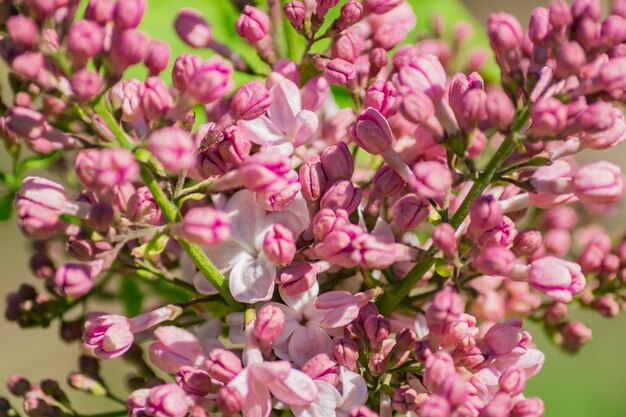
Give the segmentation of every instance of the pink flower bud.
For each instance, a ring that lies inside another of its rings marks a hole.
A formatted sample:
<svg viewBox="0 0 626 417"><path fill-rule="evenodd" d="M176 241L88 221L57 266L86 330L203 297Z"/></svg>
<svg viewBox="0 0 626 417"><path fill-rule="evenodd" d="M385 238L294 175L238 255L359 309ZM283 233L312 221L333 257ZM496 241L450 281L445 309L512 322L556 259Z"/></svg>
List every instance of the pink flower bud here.
<svg viewBox="0 0 626 417"><path fill-rule="evenodd" d="M447 353L443 351L440 351L431 355L425 360L425 370L423 379L423 383L425 387L432 391L436 391L444 380L451 375L455 375L455 369L452 357Z"/></svg>
<svg viewBox="0 0 626 417"><path fill-rule="evenodd" d="M598 20L601 15L601 6L599 0L574 0L571 7L572 16L575 18L588 17L594 20Z"/></svg>
<svg viewBox="0 0 626 417"><path fill-rule="evenodd" d="M231 108L236 119L251 120L255 119L265 113L272 102L272 97L263 83L259 81L252 81L242 86L234 95L231 101Z"/></svg>
<svg viewBox="0 0 626 417"><path fill-rule="evenodd" d="M544 241L545 250L549 253L554 255L558 257L562 257L566 255L569 251L571 244L571 239L569 231L564 229L552 229L546 233Z"/></svg>
<svg viewBox="0 0 626 417"><path fill-rule="evenodd" d="M598 79L602 88L607 91L622 90L626 87L626 57L618 57L610 60L601 67Z"/></svg>
<svg viewBox="0 0 626 417"><path fill-rule="evenodd" d="M562 102L555 98L548 98L537 101L531 109L532 131L532 135L539 137L552 137L557 135L564 128L567 121L567 108Z"/></svg>
<svg viewBox="0 0 626 417"><path fill-rule="evenodd" d="M403 179L392 169L387 165L383 165L376 173L373 180L373 186L374 190L384 196L392 196L398 194L404 187L406 185Z"/></svg>
<svg viewBox="0 0 626 417"><path fill-rule="evenodd" d="M85 18L95 22L102 26L104 26L112 20L113 18L114 9L116 4L115 0L90 0L87 5L85 12Z"/></svg>
<svg viewBox="0 0 626 417"><path fill-rule="evenodd" d="M419 91L411 91L412 92L403 95L400 104L399 109L402 115L409 121L416 124L422 124L431 128L433 119L435 115L435 110L433 102L426 94Z"/></svg>
<svg viewBox="0 0 626 417"><path fill-rule="evenodd" d="M100 94L104 86L104 81L101 76L97 73L84 68L74 74L70 80L70 84L74 93L74 97L80 102L85 102L90 100Z"/></svg>
<svg viewBox="0 0 626 417"><path fill-rule="evenodd" d="M179 91L184 92L186 89L188 80L190 79L202 62L198 56L183 53L176 58L172 71L172 78L174 85Z"/></svg>
<svg viewBox="0 0 626 417"><path fill-rule="evenodd" d="M331 356L325 353L321 353L314 356L305 363L302 368L302 371L309 376L315 381L322 381L335 386L339 383L339 379L337 363L331 357Z"/></svg>
<svg viewBox="0 0 626 417"><path fill-rule="evenodd" d="M413 165L412 171L417 181L415 191L417 195L425 199L433 199L443 196L446 191L452 184L452 175L449 169L441 163L436 161L422 161Z"/></svg>
<svg viewBox="0 0 626 417"><path fill-rule="evenodd" d="M376 155L382 154L388 151L393 143L394 137L388 122L382 114L377 110L370 107L358 115L356 121L350 126L350 134L357 144L369 153Z"/></svg>
<svg viewBox="0 0 626 417"><path fill-rule="evenodd" d="M59 216L62 214L67 202L67 198L64 188L59 184L41 177L27 177L23 182L19 191L17 192L14 204L19 218L19 227L26 236L33 239L48 239L55 235L60 229L61 223Z"/></svg>
<svg viewBox="0 0 626 417"><path fill-rule="evenodd" d="M388 338L390 334L391 330L391 325L389 321L384 316L380 315L375 315L367 318L364 323L364 328L366 335L370 341L370 344L374 350L378 350L382 346L382 342Z"/></svg>
<svg viewBox="0 0 626 417"><path fill-rule="evenodd" d="M363 5L355 0L348 0L342 7L340 11L340 15L338 19L334 23L338 30L343 30L355 24L361 20L364 14L364 10Z"/></svg>
<svg viewBox="0 0 626 417"><path fill-rule="evenodd" d="M544 414L544 405L542 400L536 397L532 397L530 398L524 399L517 402L514 405L510 415L512 417L542 417Z"/></svg>
<svg viewBox="0 0 626 417"><path fill-rule="evenodd" d="M243 10L236 23L237 34L249 42L257 42L264 38L268 33L270 24L269 17L263 11L251 6L246 6Z"/></svg>
<svg viewBox="0 0 626 417"><path fill-rule="evenodd" d="M592 339L592 330L584 324L580 322L569 322L558 329L563 339L562 344L563 349L572 352L577 352L581 347Z"/></svg>
<svg viewBox="0 0 626 417"><path fill-rule="evenodd" d="M125 317L117 315L97 314L91 314L87 319L83 336L83 346L97 357L101 359L110 359L118 357L124 354L132 345L134 337L129 320Z"/></svg>
<svg viewBox="0 0 626 417"><path fill-rule="evenodd" d="M206 360L204 365L211 378L226 384L236 376L243 369L241 361L238 356L228 350L217 348L211 351Z"/></svg>
<svg viewBox="0 0 626 417"><path fill-rule="evenodd" d="M359 354L359 346L357 342L347 338L338 338L333 341L333 355L338 365L343 366L352 371L356 370Z"/></svg>
<svg viewBox="0 0 626 417"><path fill-rule="evenodd" d="M254 334L262 341L273 341L280 335L283 330L285 322L285 317L283 311L279 308L272 304L266 304L257 312L256 319L254 323Z"/></svg>
<svg viewBox="0 0 626 417"><path fill-rule="evenodd" d="M548 42L548 38L551 29L549 21L549 12L547 8L543 7L536 7L532 12L529 24L529 28L528 32L529 38L535 45L546 45Z"/></svg>
<svg viewBox="0 0 626 417"><path fill-rule="evenodd" d="M487 99L486 97L485 107L487 118L491 124L492 124L502 131L508 129L515 115L515 108L510 98L502 91L495 90L487 93Z"/></svg>
<svg viewBox="0 0 626 417"><path fill-rule="evenodd" d="M335 182L322 197L320 201L320 208L324 209L339 210L339 209L344 210L348 213L353 213L358 207L362 198L362 194L361 190L349 181L343 180Z"/></svg>
<svg viewBox="0 0 626 417"><path fill-rule="evenodd" d="M502 208L498 200L494 199L493 196L488 195L479 197L472 205L470 212L471 226L472 229L478 232L483 232L494 228L498 226L502 220L503 216Z"/></svg>
<svg viewBox="0 0 626 417"><path fill-rule="evenodd" d="M302 187L301 191L304 198L308 201L316 201L326 192L328 185L328 181L322 162L318 159L313 159L302 164L299 170L299 180Z"/></svg>
<svg viewBox="0 0 626 417"><path fill-rule="evenodd" d="M356 71L353 64L341 58L334 58L327 63L324 69L324 76L329 83L338 86L343 86L353 81L356 77Z"/></svg>
<svg viewBox="0 0 626 417"><path fill-rule="evenodd" d="M395 391L392 400L392 408L396 411L402 414L407 414L408 411L413 411L417 408L418 404L418 393L412 388L408 386L403 386Z"/></svg>
<svg viewBox="0 0 626 417"><path fill-rule="evenodd" d="M370 71L376 74L378 74L382 68L387 67L388 60L387 51L383 48L378 47L372 49L368 57L370 62Z"/></svg>
<svg viewBox="0 0 626 417"><path fill-rule="evenodd" d="M53 284L54 291L59 295L68 297L77 298L84 296L91 290L94 285L91 272L91 268L87 264L67 263L58 268L54 275Z"/></svg>
<svg viewBox="0 0 626 417"><path fill-rule="evenodd" d="M500 390L513 396L519 395L524 391L526 382L526 373L521 369L516 367L512 367L508 369L500 376L499 383Z"/></svg>
<svg viewBox="0 0 626 417"><path fill-rule="evenodd" d="M385 82L381 80L377 80L368 88L364 99L363 106L365 108L371 107L377 110L385 117L391 116L397 112L396 105L397 90L392 82Z"/></svg>
<svg viewBox="0 0 626 417"><path fill-rule="evenodd" d="M522 40L523 32L522 28L518 20L512 15L505 13L496 13L490 15L487 24L487 32L491 47L498 53L505 53L520 46Z"/></svg>
<svg viewBox="0 0 626 417"><path fill-rule="evenodd" d="M362 406L354 407L349 411L348 417L379 417L378 414L369 409L367 406L363 405Z"/></svg>
<svg viewBox="0 0 626 417"><path fill-rule="evenodd" d="M358 57L360 56L363 49L365 40L360 30L347 30L334 39L331 50L333 58L343 59L345 61L354 64Z"/></svg>
<svg viewBox="0 0 626 417"><path fill-rule="evenodd" d="M44 68L44 58L43 53L27 51L13 58L11 65L11 69L20 77L27 80L35 80Z"/></svg>
<svg viewBox="0 0 626 417"><path fill-rule="evenodd" d="M498 392L486 405L480 412L479 417L508 417L510 411L512 407L512 398L509 394L502 392Z"/></svg>
<svg viewBox="0 0 626 417"><path fill-rule="evenodd" d="M266 211L281 211L288 207L296 198L302 187L298 180L298 175L293 169L284 176L287 184L284 188L277 192L260 192L256 194L256 199Z"/></svg>
<svg viewBox="0 0 626 417"><path fill-rule="evenodd" d="M153 40L148 46L146 54L144 58L144 63L150 72L151 75L157 75L167 68L170 57L170 50L168 42L157 40Z"/></svg>
<svg viewBox="0 0 626 417"><path fill-rule="evenodd" d="M444 68L439 60L433 55L418 55L413 57L404 65L400 66L397 76L396 85L406 86L414 90L420 91L428 95L431 100L435 103L439 103L443 97L447 89L446 85L448 78Z"/></svg>
<svg viewBox="0 0 626 417"><path fill-rule="evenodd" d="M281 294L285 294L291 296L296 296L306 291L316 283L317 270L313 264L306 262L292 262L290 265L282 269L278 272L276 280L279 286Z"/></svg>
<svg viewBox="0 0 626 417"><path fill-rule="evenodd" d="M590 105L581 113L577 117L576 121L582 131L579 136L584 146L591 149L598 150L608 149L621 143L626 139L626 122L624 118L624 114L617 108L609 103L598 101Z"/></svg>
<svg viewBox="0 0 626 417"><path fill-rule="evenodd" d="M186 393L203 397L214 391L214 387L210 377L206 371L189 366L182 366L175 376L176 382Z"/></svg>
<svg viewBox="0 0 626 417"><path fill-rule="evenodd" d="M171 127L166 127L152 132L148 138L148 143L147 148L163 165L167 169L173 172L179 172L184 169L191 167L195 161L193 153L195 149L195 145L187 133L179 129Z"/></svg>
<svg viewBox="0 0 626 417"><path fill-rule="evenodd" d="M556 301L567 303L571 301L572 296L582 292L586 284L585 278L579 265L575 263L566 261L555 257L548 256L534 261L530 264L529 273L529 283L534 289L543 293Z"/></svg>
<svg viewBox="0 0 626 417"><path fill-rule="evenodd" d="M570 207L564 206L566 207L559 207L548 210L545 215L544 222L546 228L551 229L549 228L564 229L569 230L573 228L578 220L576 212Z"/></svg>
<svg viewBox="0 0 626 417"><path fill-rule="evenodd" d="M616 300L610 295L605 295L599 297L594 301L593 306L603 317L610 318L614 317L618 315L620 311L620 307Z"/></svg>
<svg viewBox="0 0 626 417"><path fill-rule="evenodd" d="M326 149L321 153L321 164L324 172L330 183L342 180L350 180L354 171L354 162L348 146L345 143L341 142Z"/></svg>
<svg viewBox="0 0 626 417"><path fill-rule="evenodd" d="M39 29L34 21L26 16L22 15L15 15L8 18L6 22L8 34L15 43L25 48L29 48L35 46L38 41Z"/></svg>
<svg viewBox="0 0 626 417"><path fill-rule="evenodd" d="M365 12L373 14L384 14L394 9L404 2L401 0L364 0L364 4Z"/></svg>
<svg viewBox="0 0 626 417"><path fill-rule="evenodd" d="M126 215L129 220L136 223L150 224L151 225L157 224L161 217L161 211L149 190L145 187L140 187L132 194L128 200L127 205Z"/></svg>
<svg viewBox="0 0 626 417"><path fill-rule="evenodd" d="M121 74L127 68L133 65L139 64L144 59L148 46L148 36L142 32L131 30L126 30L113 37L110 53L113 67L116 73Z"/></svg>
<svg viewBox="0 0 626 417"><path fill-rule="evenodd" d="M522 256L529 257L539 250L540 246L541 248L542 240L541 231L534 229L525 229L518 234L515 238L512 250L517 256L522 257Z"/></svg>
<svg viewBox="0 0 626 417"><path fill-rule="evenodd" d="M455 229L448 223L442 223L433 230L432 238L433 243L437 248L443 252L446 258L454 258L457 248L457 240L455 236Z"/></svg>
<svg viewBox="0 0 626 417"><path fill-rule="evenodd" d="M155 120L166 114L173 106L173 100L163 80L155 76L151 76L142 85L139 92L141 109L145 117L149 120ZM177 162L173 161L174 165Z"/></svg>
<svg viewBox="0 0 626 417"><path fill-rule="evenodd" d="M339 0L317 0L314 2L310 2L313 3L317 2L317 6L315 10L315 14L321 17L324 17L330 9L334 8L339 2ZM308 7L315 7L315 4L310 4L312 5Z"/></svg>
<svg viewBox="0 0 626 417"><path fill-rule="evenodd" d="M141 21L145 12L147 4L146 5L146 0L118 0L113 13L113 20L116 31L121 31L129 29L133 29L137 27Z"/></svg>
<svg viewBox="0 0 626 417"><path fill-rule="evenodd" d="M223 134L224 138L217 146L218 151L221 158L229 169L238 167L249 155L252 145L250 141L246 139L237 126L232 126L224 130Z"/></svg>
<svg viewBox="0 0 626 417"><path fill-rule="evenodd" d="M223 386L219 391L216 399L216 403L219 409L227 416L234 415L241 410L244 404L244 400L239 392L236 388L229 386Z"/></svg>
<svg viewBox="0 0 626 417"><path fill-rule="evenodd" d="M104 33L102 28L95 22L88 20L80 20L71 25L67 35L67 44L68 52L73 61L76 65L81 66L85 64L87 60L99 54L103 47L104 39Z"/></svg>
<svg viewBox="0 0 626 417"><path fill-rule="evenodd" d="M586 62L586 53L582 46L577 41L572 41L562 45L556 57L556 67L555 74L561 78L565 78L571 75L577 75Z"/></svg>
<svg viewBox="0 0 626 417"><path fill-rule="evenodd" d="M277 192L284 188L287 184L283 176L290 171L290 160L281 154L269 152L264 152L255 154L243 161L239 169L239 173L242 181L245 187L255 192Z"/></svg>
<svg viewBox="0 0 626 417"><path fill-rule="evenodd" d="M163 417L183 417L187 414L189 409L186 394L184 390L176 384L171 383L167 384L159 385L151 389L146 401L146 414L149 415Z"/></svg>
<svg viewBox="0 0 626 417"><path fill-rule="evenodd" d="M214 57L199 65L187 81L185 90L187 94L201 104L207 104L220 99L227 95L234 88L234 83L231 76L233 69L230 63L218 57Z"/></svg>
<svg viewBox="0 0 626 417"><path fill-rule="evenodd" d="M349 224L348 214L344 209L336 210L327 208L319 211L312 220L314 234L316 242L319 242L325 240L328 234Z"/></svg>
<svg viewBox="0 0 626 417"><path fill-rule="evenodd" d="M436 393L446 399L453 408L457 408L464 403L470 394L468 385L468 382L458 375L454 374L446 377L439 385Z"/></svg>
<svg viewBox="0 0 626 417"><path fill-rule="evenodd" d="M426 311L426 320L429 330L429 339L432 345L437 346L443 337L448 334L460 319L462 312L463 314L465 304L461 296L449 287L446 287L436 294L431 305Z"/></svg>
<svg viewBox="0 0 626 417"><path fill-rule="evenodd" d="M192 9L184 8L179 11L175 21L175 29L177 34L185 43L194 48L204 48L208 46L212 39L212 29L202 15L197 11Z"/></svg>
<svg viewBox="0 0 626 417"><path fill-rule="evenodd" d="M296 249L294 237L290 230L280 224L274 224L266 233L263 242L263 252L269 261L278 265L286 265L290 263L295 255Z"/></svg>
<svg viewBox="0 0 626 417"><path fill-rule="evenodd" d="M426 201L413 194L407 194L396 201L391 208L392 219L391 223L393 227L402 232L413 230L423 223L428 218L430 211L430 204Z"/></svg>
<svg viewBox="0 0 626 417"><path fill-rule="evenodd" d="M229 218L225 213L210 207L194 207L185 214L182 221L172 230L178 235L194 243L204 246L210 246L218 244L227 240L230 236Z"/></svg>
<svg viewBox="0 0 626 417"><path fill-rule="evenodd" d="M513 269L516 257L510 250L502 246L491 246L484 248L481 254L474 262L474 267L481 272L488 275L498 275L505 276L509 274Z"/></svg>
<svg viewBox="0 0 626 417"><path fill-rule="evenodd" d="M577 170L572 179L572 185L575 195L583 202L593 204L603 204L615 202L621 199L624 190L623 179L620 167L611 163L604 161L600 161L585 165Z"/></svg>
<svg viewBox="0 0 626 417"><path fill-rule="evenodd" d="M285 16L294 28L299 29L303 27L304 20L306 16L306 9L305 4L300 1L291 1L286 3L284 7L284 12Z"/></svg>
<svg viewBox="0 0 626 417"><path fill-rule="evenodd" d="M173 326L163 326L158 328L154 331L154 335L158 341L149 346L149 357L151 362L160 369L169 373L176 373L183 366L199 366L204 359L203 347L195 336L189 332L180 328Z"/></svg>

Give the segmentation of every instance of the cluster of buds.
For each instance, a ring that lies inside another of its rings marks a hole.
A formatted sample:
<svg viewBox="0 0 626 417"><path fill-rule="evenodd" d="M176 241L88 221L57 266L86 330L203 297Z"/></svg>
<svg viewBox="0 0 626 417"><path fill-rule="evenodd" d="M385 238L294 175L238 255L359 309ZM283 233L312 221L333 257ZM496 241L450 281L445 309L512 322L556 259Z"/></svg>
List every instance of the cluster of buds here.
<svg viewBox="0 0 626 417"><path fill-rule="evenodd" d="M211 51L208 60L190 51L175 55L167 43L137 30L147 8L147 0L106 0L72 1L21 0L0 14L0 55L10 68L11 103L1 105L0 134L14 163L0 178L14 209L21 232L34 243L30 270L44 282L43 291L26 284L7 296L5 317L23 327L46 327L58 321L63 341L83 343L79 370L67 378L71 388L119 402L99 372L99 362L124 357L133 367L126 404L131 417L278 416L287 408L296 417L392 417L541 417L545 407L540 399L523 397L526 381L540 372L545 357L522 327L524 318L540 323L564 351L575 352L592 339L590 328L567 317L570 302L612 318L626 307L626 242L591 221L616 209L625 191L621 167L603 160L580 165L573 156L584 150L605 150L626 141L626 2L615 1L610 15L603 19L599 0L556 1L534 11L527 30L509 13L491 14L486 33L503 78L497 84L489 74L485 51L460 52L472 33L468 23L458 22L448 37L439 18L434 20L428 37L410 40L418 21L407 0L269 0L265 9L234 0L240 13L232 29L249 47L247 56L214 39L214 30L199 10L182 9L173 21L176 33L189 48ZM48 379L37 386L18 376L9 378L9 392L23 399L28 417L80 416L57 383ZM89 312L95 302L113 311L125 310L125 315ZM0 415L16 415L8 401L0 399ZM138 66L144 66L145 80L128 77ZM301 46L302 60L288 59Z"/></svg>

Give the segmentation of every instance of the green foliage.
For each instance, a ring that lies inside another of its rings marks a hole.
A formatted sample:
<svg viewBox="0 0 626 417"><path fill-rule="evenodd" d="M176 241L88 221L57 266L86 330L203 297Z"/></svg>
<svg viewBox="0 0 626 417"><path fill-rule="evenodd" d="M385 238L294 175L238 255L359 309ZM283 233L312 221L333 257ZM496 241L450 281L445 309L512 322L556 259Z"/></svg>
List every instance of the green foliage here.
<svg viewBox="0 0 626 417"><path fill-rule="evenodd" d="M144 293L135 280L131 277L123 277L120 281L119 296L124 308L125 315L129 317L135 316L141 313L144 299Z"/></svg>
<svg viewBox="0 0 626 417"><path fill-rule="evenodd" d="M163 252L169 240L169 236L165 235L160 235L155 237L149 241L136 248L132 250L133 256L138 257L148 257L158 255Z"/></svg>

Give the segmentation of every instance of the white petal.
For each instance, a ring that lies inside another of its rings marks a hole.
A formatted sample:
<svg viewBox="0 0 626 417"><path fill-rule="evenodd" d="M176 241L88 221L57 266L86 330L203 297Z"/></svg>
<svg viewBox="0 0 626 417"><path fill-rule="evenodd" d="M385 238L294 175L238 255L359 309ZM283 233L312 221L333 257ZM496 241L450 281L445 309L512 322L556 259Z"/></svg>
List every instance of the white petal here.
<svg viewBox="0 0 626 417"><path fill-rule="evenodd" d="M242 133L247 139L254 143L261 145L266 145L282 141L286 135L268 118L265 116L261 116L252 120L239 122Z"/></svg>
<svg viewBox="0 0 626 417"><path fill-rule="evenodd" d="M328 334L314 323L310 323L305 327L301 327L291 336L289 347L289 356L296 366L301 367L312 357L320 353L328 353L331 349L331 340Z"/></svg>
<svg viewBox="0 0 626 417"><path fill-rule="evenodd" d="M197 292L204 295L214 295L218 293L216 289L206 278L202 273L198 271L193 278L193 284Z"/></svg>
<svg viewBox="0 0 626 417"><path fill-rule="evenodd" d="M282 78L279 82L270 88L273 99L268 111L268 116L276 126L286 133L291 131L295 133L294 125L295 117L301 110L301 98L299 89L294 83L286 78Z"/></svg>
<svg viewBox="0 0 626 417"><path fill-rule="evenodd" d="M340 408L348 412L353 408L364 404L367 398L367 386L363 378L357 373L350 371L343 367L341 367L340 374L340 378L342 385L342 396Z"/></svg>
<svg viewBox="0 0 626 417"><path fill-rule="evenodd" d="M231 197L226 206L226 211L229 215L231 232L231 239L237 241L249 251L253 253L256 234L258 229L264 220L266 212L257 202L254 193L248 190L241 190Z"/></svg>
<svg viewBox="0 0 626 417"><path fill-rule="evenodd" d="M276 270L275 266L262 257L248 261L237 263L230 272L229 281L230 292L237 301L247 303L254 303L271 299L274 290L275 282Z"/></svg>
<svg viewBox="0 0 626 417"><path fill-rule="evenodd" d="M204 248L204 251L209 258L220 272L225 273L232 269L235 265L241 261L244 261L251 258L251 256L246 249L238 242L232 239L217 245Z"/></svg>
<svg viewBox="0 0 626 417"><path fill-rule="evenodd" d="M319 122L318 118L316 114L308 110L303 110L296 116L295 125L295 129L293 133L294 142L296 147L302 145L310 140L313 136L317 130L319 126Z"/></svg>

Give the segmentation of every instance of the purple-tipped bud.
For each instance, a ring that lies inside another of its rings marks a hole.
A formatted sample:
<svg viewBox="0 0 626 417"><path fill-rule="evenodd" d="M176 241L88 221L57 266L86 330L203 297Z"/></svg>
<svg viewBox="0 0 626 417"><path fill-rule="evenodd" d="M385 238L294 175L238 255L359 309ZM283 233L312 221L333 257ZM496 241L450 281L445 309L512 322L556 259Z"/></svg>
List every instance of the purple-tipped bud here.
<svg viewBox="0 0 626 417"><path fill-rule="evenodd" d="M218 57L214 57L199 65L187 81L186 86L186 90L187 94L199 103L206 104L213 102L222 98L232 91L234 84L232 77L233 68L230 63Z"/></svg>
<svg viewBox="0 0 626 417"><path fill-rule="evenodd" d="M113 20L116 31L123 31L129 29L133 29L137 27L141 21L145 12L147 5L146 0L118 0L113 13Z"/></svg>
<svg viewBox="0 0 626 417"><path fill-rule="evenodd" d="M104 39L104 30L96 23L89 20L80 20L71 25L67 35L67 44L68 52L74 63L79 66L84 65L88 59L93 57L100 53L103 47Z"/></svg>
<svg viewBox="0 0 626 417"><path fill-rule="evenodd" d="M61 296L65 296L75 298L81 297L87 294L93 287L93 281L91 272L91 268L87 264L67 263L58 268L54 276L53 283L54 292Z"/></svg>
<svg viewBox="0 0 626 417"><path fill-rule="evenodd" d="M364 14L364 10L363 5L356 0L349 0L341 7L339 18L335 21L335 25L338 30L343 30L357 23L362 19Z"/></svg>
<svg viewBox="0 0 626 417"><path fill-rule="evenodd" d="M157 224L161 216L161 211L147 187L140 187L128 198L126 215L129 220L136 223L150 224L152 225Z"/></svg>
<svg viewBox="0 0 626 417"><path fill-rule="evenodd" d="M204 48L208 46L212 39L212 30L211 28L203 16L195 10L186 8L179 11L175 21L175 29L177 34L185 43L194 48Z"/></svg>
<svg viewBox="0 0 626 417"><path fill-rule="evenodd" d="M458 243L455 234L455 230L453 226L448 223L442 223L433 230L432 238L433 243L437 248L443 252L446 258L453 258L456 253Z"/></svg>
<svg viewBox="0 0 626 417"><path fill-rule="evenodd" d="M244 404L244 400L238 390L233 387L225 386L219 390L216 400L216 403L219 409L223 412L225 416L229 416L234 415L241 410Z"/></svg>
<svg viewBox="0 0 626 417"><path fill-rule="evenodd" d="M76 100L80 102L86 102L97 96L102 90L104 86L104 81L100 75L96 72L83 68L74 74L70 80L70 84L74 93Z"/></svg>
<svg viewBox="0 0 626 417"><path fill-rule="evenodd" d="M318 158L306 162L299 168L299 180L302 187L301 191L304 198L308 201L316 201L326 192L329 182L322 163Z"/></svg>
<svg viewBox="0 0 626 417"><path fill-rule="evenodd" d="M339 210L339 209L344 210L348 213L354 212L358 207L362 198L362 190L349 181L341 180L334 183L322 197L320 201L320 208L324 209Z"/></svg>
<svg viewBox="0 0 626 417"><path fill-rule="evenodd" d="M363 106L365 108L373 108L379 111L384 117L388 117L394 115L397 111L396 105L397 91L392 82L385 82L381 80L377 80L368 88L364 99Z"/></svg>
<svg viewBox="0 0 626 417"><path fill-rule="evenodd" d="M256 319L254 323L254 333L259 339L265 342L270 342L275 340L281 333L284 327L285 317L283 311L274 305L270 304L267 304L259 310L256 316Z"/></svg>
<svg viewBox="0 0 626 417"><path fill-rule="evenodd" d="M436 161L422 161L415 164L412 169L414 175L416 179L415 191L417 195L425 199L431 199L443 196L448 188L452 186L452 175L448 167L441 163Z"/></svg>
<svg viewBox="0 0 626 417"><path fill-rule="evenodd" d="M268 35L270 23L268 15L256 8L251 6L246 6L236 22L236 30L239 36L252 43L259 41Z"/></svg>
<svg viewBox="0 0 626 417"><path fill-rule="evenodd" d="M252 81L242 86L233 96L231 103L231 109L236 119L249 120L255 119L265 113L272 102L272 97L270 93L263 83L259 81Z"/></svg>
<svg viewBox="0 0 626 417"><path fill-rule="evenodd" d="M522 256L529 257L539 250L542 244L542 236L540 231L535 229L526 229L522 231L515 237L513 245L512 250L517 256Z"/></svg>
<svg viewBox="0 0 626 417"><path fill-rule="evenodd" d="M377 315L375 316L371 316L366 319L364 323L364 329L367 337L370 341L370 345L374 350L378 350L382 346L382 342L388 338L391 331L391 325L388 319L381 315Z"/></svg>
<svg viewBox="0 0 626 417"><path fill-rule="evenodd" d="M295 240L292 232L284 226L280 224L274 224L266 233L263 242L263 252L269 261L278 265L287 265L292 261L296 251Z"/></svg>
<svg viewBox="0 0 626 417"><path fill-rule="evenodd" d="M572 178L572 185L574 193L580 201L591 204L601 204L612 203L618 201L622 198L624 191L623 177L620 166L605 161L600 161L588 164L578 169Z"/></svg>
<svg viewBox="0 0 626 417"><path fill-rule="evenodd" d="M495 90L487 93L485 105L486 114L488 121L502 131L508 129L515 115L515 109L513 103L509 97L502 91Z"/></svg>
<svg viewBox="0 0 626 417"><path fill-rule="evenodd" d="M179 172L184 169L190 168L195 161L193 154L196 146L190 136L185 132L179 129L171 127L167 127L152 132L148 138L148 149L163 165L167 169L172 172Z"/></svg>
<svg viewBox="0 0 626 417"><path fill-rule="evenodd" d="M394 139L389 123L383 115L377 110L370 107L358 115L356 121L350 126L350 133L355 142L367 152L375 155L379 155L385 153L390 149Z"/></svg>
<svg viewBox="0 0 626 417"><path fill-rule="evenodd" d="M324 76L329 83L338 86L343 86L354 80L357 74L353 64L341 58L334 58L327 63L324 69Z"/></svg>
<svg viewBox="0 0 626 417"><path fill-rule="evenodd" d="M188 394L195 395L202 397L206 396L214 390L214 386L209 375L206 371L190 366L182 366L175 376L176 383Z"/></svg>
<svg viewBox="0 0 626 417"><path fill-rule="evenodd" d="M17 396L24 396L27 392L31 390L31 386L30 382L26 379L19 375L16 374L9 377L6 384L8 390L12 395Z"/></svg>
<svg viewBox="0 0 626 417"><path fill-rule="evenodd" d="M298 295L306 291L314 285L316 281L317 271L313 264L306 262L293 262L287 267L282 269L278 272L276 280L280 289L280 292L287 295L292 296Z"/></svg>
<svg viewBox="0 0 626 417"><path fill-rule="evenodd" d="M325 149L321 155L321 164L326 175L330 183L342 180L350 180L354 172L354 161L349 149L345 143L341 142L326 149Z"/></svg>
<svg viewBox="0 0 626 417"><path fill-rule="evenodd" d="M512 15L505 13L496 13L491 15L490 14L487 24L487 32L491 46L498 53L506 53L511 50L517 48L521 43L523 35L523 30L518 20Z"/></svg>
<svg viewBox="0 0 626 417"><path fill-rule="evenodd" d="M473 204L470 211L471 227L474 230L479 233L492 229L499 225L502 220L503 216L502 208L498 200L489 195L478 198Z"/></svg>
<svg viewBox="0 0 626 417"><path fill-rule="evenodd" d="M37 44L39 35L39 30L36 23L31 19L23 15L16 15L9 17L6 22L8 34L15 43L25 48L31 48Z"/></svg>
<svg viewBox="0 0 626 417"><path fill-rule="evenodd" d="M481 272L488 275L498 275L505 276L509 274L513 269L516 257L510 250L502 246L490 246L483 249L483 250L479 257L474 262L474 267Z"/></svg>
<svg viewBox="0 0 626 417"><path fill-rule="evenodd" d="M159 40L153 40L148 46L146 54L144 58L144 63L150 72L151 75L157 75L167 68L170 57L170 50L169 45L167 42Z"/></svg>
<svg viewBox="0 0 626 417"><path fill-rule="evenodd" d="M391 225L399 231L404 232L415 229L420 225L428 218L430 211L430 204L426 201L414 194L407 194L396 201L391 209L392 217Z"/></svg>
<svg viewBox="0 0 626 417"><path fill-rule="evenodd" d="M360 30L348 30L336 37L333 42L331 51L332 53L332 57L342 59L350 63L354 64L358 57L360 56L363 49L365 40Z"/></svg>
<svg viewBox="0 0 626 417"><path fill-rule="evenodd" d="M204 246L209 246L221 243L228 239L230 235L229 217L224 213L211 207L195 207L188 211L184 216L182 222L175 227L173 231L178 235L194 243Z"/></svg>
<svg viewBox="0 0 626 417"><path fill-rule="evenodd" d="M284 12L285 16L294 28L299 29L303 28L304 20L306 16L306 7L304 3L300 1L291 1L286 3L284 7Z"/></svg>
<svg viewBox="0 0 626 417"><path fill-rule="evenodd" d="M204 365L211 378L226 384L236 376L242 369L242 363L238 356L226 349L217 348L212 350L205 361Z"/></svg>
<svg viewBox="0 0 626 417"><path fill-rule="evenodd" d="M374 190L384 196L392 196L397 194L404 188L405 184L404 180L392 169L387 165L383 165L376 173L373 180L373 186Z"/></svg>
<svg viewBox="0 0 626 417"><path fill-rule="evenodd" d="M353 340L346 338L338 338L333 341L333 354L336 361L339 365L344 366L351 371L355 371L356 369L359 356L359 344Z"/></svg>
<svg viewBox="0 0 626 417"><path fill-rule="evenodd" d="M118 73L122 73L128 67L138 64L143 61L148 47L148 36L142 32L131 30L126 30L113 37L110 53L114 70Z"/></svg>

